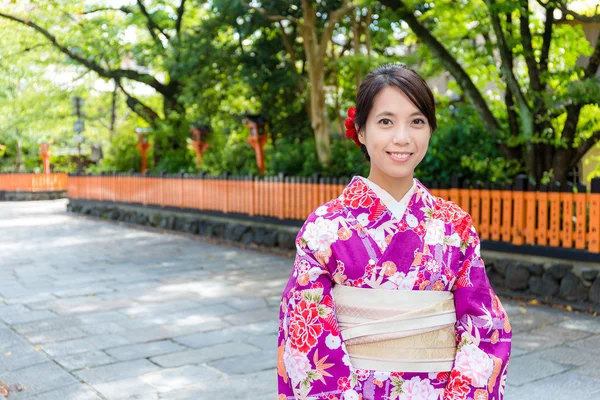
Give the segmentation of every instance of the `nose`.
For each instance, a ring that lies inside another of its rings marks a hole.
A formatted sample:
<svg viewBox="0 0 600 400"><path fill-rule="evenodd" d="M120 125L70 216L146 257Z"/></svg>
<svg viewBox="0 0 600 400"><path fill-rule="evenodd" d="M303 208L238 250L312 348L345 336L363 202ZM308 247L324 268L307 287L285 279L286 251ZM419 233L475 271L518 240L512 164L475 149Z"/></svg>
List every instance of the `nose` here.
<svg viewBox="0 0 600 400"><path fill-rule="evenodd" d="M406 144L410 144L411 140L408 128L406 127L399 127L394 133L393 139L393 143L395 144L399 144L403 145Z"/></svg>

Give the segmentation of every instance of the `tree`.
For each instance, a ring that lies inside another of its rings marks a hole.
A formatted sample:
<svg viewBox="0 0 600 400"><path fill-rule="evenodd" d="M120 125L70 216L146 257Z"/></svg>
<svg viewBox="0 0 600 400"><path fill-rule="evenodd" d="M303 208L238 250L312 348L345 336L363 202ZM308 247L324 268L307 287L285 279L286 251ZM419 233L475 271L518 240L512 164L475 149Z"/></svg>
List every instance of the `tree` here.
<svg viewBox="0 0 600 400"><path fill-rule="evenodd" d="M529 1L490 0L469 2L457 14L453 0L440 1L428 6L413 1L391 0L379 1L396 12L400 19L408 25L414 34L452 75L459 87L475 108L488 129L509 159L524 159L528 174L538 181L549 171L557 181L566 182L569 173L589 149L600 140L600 126L592 115L599 112L600 82L597 73L600 62L600 36L593 50L588 46L580 29L571 25L579 21L600 21L600 15L584 16L569 10L567 1L538 1L545 17L538 19ZM474 81L473 58L469 60L465 46L480 58L476 62L481 66L483 60L495 67L490 79ZM504 105L484 95L485 84L491 81L505 91ZM580 55L590 55L586 67L578 67L575 62ZM554 15L558 10L564 15L557 20Z"/></svg>
<svg viewBox="0 0 600 400"><path fill-rule="evenodd" d="M256 6L250 7L270 22L278 24L286 41L286 27L283 22L294 24L301 36L308 69L308 80L310 92L310 114L311 124L314 132L316 147L319 162L324 165L328 165L331 151L329 120L327 114L325 86L325 79L327 52L337 23L347 14L357 7L358 3L341 1L329 2L320 2L316 7L312 0L301 0L300 7L292 3L277 15L267 8ZM295 60L296 56L288 40L287 45L290 57ZM299 8L301 9L301 15L296 16ZM326 15L326 23L321 26L323 20ZM248 7L247 2L241 1Z"/></svg>
<svg viewBox="0 0 600 400"><path fill-rule="evenodd" d="M100 5L89 5L90 2L72 2L58 5L53 1L48 0L29 4L9 5L7 11L0 11L0 17L15 24L32 29L56 51L67 57L66 63L72 63L105 79L114 81L126 97L128 106L149 124L156 127L161 121L177 125L172 129L167 129L164 138L158 138L155 147L178 150L186 150L185 137L181 132L185 114L185 107L178 101L182 88L178 65L181 55L179 48L187 17L193 19L201 10L190 11L186 5L186 0L157 0L149 1L137 0L134 6L108 7ZM128 83L140 84L150 88L162 97L161 111L145 102L128 89ZM131 34L136 35L136 40L131 41L126 38ZM132 27L136 28L133 32L127 29Z"/></svg>

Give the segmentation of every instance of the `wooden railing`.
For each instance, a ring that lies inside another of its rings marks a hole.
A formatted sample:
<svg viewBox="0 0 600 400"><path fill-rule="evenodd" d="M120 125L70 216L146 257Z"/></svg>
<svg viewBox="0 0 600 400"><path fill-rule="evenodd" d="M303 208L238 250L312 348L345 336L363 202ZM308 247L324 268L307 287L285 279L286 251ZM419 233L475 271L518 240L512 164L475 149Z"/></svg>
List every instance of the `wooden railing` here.
<svg viewBox="0 0 600 400"><path fill-rule="evenodd" d="M69 198L149 205L270 217L286 220L303 220L318 206L338 196L348 182L348 178L336 178L260 177L158 176L113 174L96 176L70 176L67 194ZM460 183L456 180L447 185L435 182L425 182L434 195L453 201L470 213L482 239L511 243L517 245L527 244L585 250L594 253L600 253L600 178L593 179L589 192L583 184L576 188L571 185L556 185L534 187L528 184L526 178L519 177L514 184L501 187L497 185Z"/></svg>
<svg viewBox="0 0 600 400"><path fill-rule="evenodd" d="M38 174L30 173L0 173L0 191L9 192L31 192L54 191L63 191L67 190L68 175L64 173Z"/></svg>

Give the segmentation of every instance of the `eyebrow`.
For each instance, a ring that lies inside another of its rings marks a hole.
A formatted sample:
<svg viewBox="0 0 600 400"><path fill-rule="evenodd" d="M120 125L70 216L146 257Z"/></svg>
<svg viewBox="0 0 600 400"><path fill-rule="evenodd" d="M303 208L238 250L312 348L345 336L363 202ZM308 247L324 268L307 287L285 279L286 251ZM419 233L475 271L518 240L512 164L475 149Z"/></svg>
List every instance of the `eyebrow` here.
<svg viewBox="0 0 600 400"><path fill-rule="evenodd" d="M396 115L396 114L390 111L382 111L376 115L376 118L384 116L395 117ZM425 115L420 111L416 111L409 115L409 117L419 116L421 116L425 117Z"/></svg>

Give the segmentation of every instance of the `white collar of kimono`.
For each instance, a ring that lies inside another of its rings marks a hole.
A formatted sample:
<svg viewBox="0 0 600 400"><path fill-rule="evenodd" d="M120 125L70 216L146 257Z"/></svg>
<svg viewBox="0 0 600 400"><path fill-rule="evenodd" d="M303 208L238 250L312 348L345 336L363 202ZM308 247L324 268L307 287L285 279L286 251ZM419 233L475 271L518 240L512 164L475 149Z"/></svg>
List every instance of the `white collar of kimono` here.
<svg viewBox="0 0 600 400"><path fill-rule="evenodd" d="M388 208L394 217L398 220L402 219L403 216L408 206L408 204L414 193L416 189L416 181L417 180L413 179L413 184L401 200L397 201L391 194L372 181L365 177L359 176L373 191L380 199L383 204Z"/></svg>

